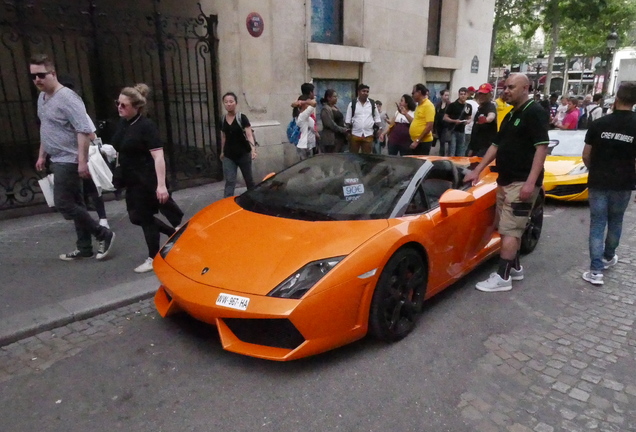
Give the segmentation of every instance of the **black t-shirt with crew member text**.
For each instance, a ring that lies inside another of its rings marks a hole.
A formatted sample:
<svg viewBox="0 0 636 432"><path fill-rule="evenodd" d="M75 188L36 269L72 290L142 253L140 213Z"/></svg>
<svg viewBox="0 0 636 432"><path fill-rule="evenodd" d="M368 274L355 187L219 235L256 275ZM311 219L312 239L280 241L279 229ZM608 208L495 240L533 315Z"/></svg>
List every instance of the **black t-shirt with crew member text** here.
<svg viewBox="0 0 636 432"><path fill-rule="evenodd" d="M600 118L592 123L586 134L585 143L592 146L590 157L590 162L588 178L588 187L593 189L612 190L635 190L636 178L636 170L635 166L636 158L636 112L621 110Z"/></svg>
<svg viewBox="0 0 636 432"><path fill-rule="evenodd" d="M537 145L545 145L549 144L548 125L545 111L540 105L532 100L529 100L517 109L513 109L504 117L499 131L493 143L497 148L496 163L498 175L497 184L504 187L514 182L525 182L530 174ZM541 186L543 182L543 169L535 182L536 186Z"/></svg>

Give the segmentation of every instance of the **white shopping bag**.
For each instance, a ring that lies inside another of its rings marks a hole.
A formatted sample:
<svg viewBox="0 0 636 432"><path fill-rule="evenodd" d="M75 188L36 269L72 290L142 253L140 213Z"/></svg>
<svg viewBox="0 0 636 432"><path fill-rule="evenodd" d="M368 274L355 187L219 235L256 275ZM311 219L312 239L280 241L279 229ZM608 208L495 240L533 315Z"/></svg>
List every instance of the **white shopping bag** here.
<svg viewBox="0 0 636 432"><path fill-rule="evenodd" d="M109 163L111 163L115 161L117 157L117 152L112 145L108 144L102 144L100 148L101 153L106 156Z"/></svg>
<svg viewBox="0 0 636 432"><path fill-rule="evenodd" d="M42 191L48 206L50 207L54 207L54 174L49 174L49 175L39 180L38 181L40 187Z"/></svg>
<svg viewBox="0 0 636 432"><path fill-rule="evenodd" d="M104 160L96 146L89 146L89 153L88 168L99 195L100 197L103 191L114 191L115 189L112 183L112 172Z"/></svg>

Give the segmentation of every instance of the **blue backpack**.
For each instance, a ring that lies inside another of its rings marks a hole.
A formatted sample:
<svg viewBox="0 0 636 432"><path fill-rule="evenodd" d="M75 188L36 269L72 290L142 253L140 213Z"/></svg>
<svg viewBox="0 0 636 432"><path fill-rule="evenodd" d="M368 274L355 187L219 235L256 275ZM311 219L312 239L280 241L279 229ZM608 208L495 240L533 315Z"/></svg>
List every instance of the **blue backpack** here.
<svg viewBox="0 0 636 432"><path fill-rule="evenodd" d="M296 118L293 118L289 123L287 127L287 131L286 131L289 142L295 145L295 146L298 145L299 140L301 133L301 131L299 127L296 122Z"/></svg>

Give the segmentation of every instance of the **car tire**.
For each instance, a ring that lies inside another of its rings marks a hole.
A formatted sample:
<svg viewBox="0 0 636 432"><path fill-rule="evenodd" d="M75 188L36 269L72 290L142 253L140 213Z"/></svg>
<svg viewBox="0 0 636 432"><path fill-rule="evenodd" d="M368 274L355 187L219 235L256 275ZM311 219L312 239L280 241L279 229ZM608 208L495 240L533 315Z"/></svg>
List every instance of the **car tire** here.
<svg viewBox="0 0 636 432"><path fill-rule="evenodd" d="M373 337L388 342L394 342L402 339L412 331L416 324L417 319L422 308L428 277L427 267L422 256L416 250L407 247L399 250L389 259L378 280L372 299L369 316L369 332Z"/></svg>
<svg viewBox="0 0 636 432"><path fill-rule="evenodd" d="M543 222L544 208L544 198L543 193L540 193L534 206L526 228L521 239L520 252L523 254L531 253L536 247L539 241L541 234Z"/></svg>

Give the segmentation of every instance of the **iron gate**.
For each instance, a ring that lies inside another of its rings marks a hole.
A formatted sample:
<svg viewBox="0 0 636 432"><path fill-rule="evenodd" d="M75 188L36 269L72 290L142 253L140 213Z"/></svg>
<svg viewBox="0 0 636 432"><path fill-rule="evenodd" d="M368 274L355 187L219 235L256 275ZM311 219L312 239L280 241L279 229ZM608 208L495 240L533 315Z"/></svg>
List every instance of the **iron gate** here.
<svg viewBox="0 0 636 432"><path fill-rule="evenodd" d="M37 184L39 177L34 168L39 148L39 130L36 111L37 92L28 77L28 60L32 54L45 53L53 56L58 74L64 74L75 80L75 88L83 98L89 114L96 122L106 144L117 119L117 112L114 102L121 88L143 81L152 88L147 114L158 124L165 147L169 176L174 184L195 180L221 177L218 155L220 131L216 129L217 109L220 105L218 90L218 41L216 37L217 15L204 15L199 5L199 15L195 17L176 17L162 13L159 0L140 0L134 3L134 10L116 8L121 2L102 0L4 0L0 31L0 210L37 204L45 201Z"/></svg>

